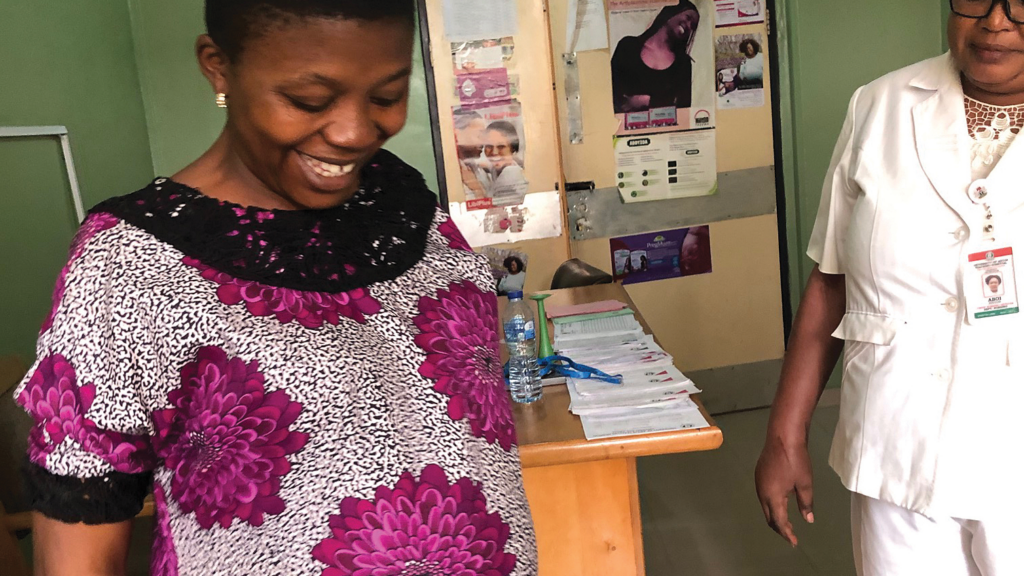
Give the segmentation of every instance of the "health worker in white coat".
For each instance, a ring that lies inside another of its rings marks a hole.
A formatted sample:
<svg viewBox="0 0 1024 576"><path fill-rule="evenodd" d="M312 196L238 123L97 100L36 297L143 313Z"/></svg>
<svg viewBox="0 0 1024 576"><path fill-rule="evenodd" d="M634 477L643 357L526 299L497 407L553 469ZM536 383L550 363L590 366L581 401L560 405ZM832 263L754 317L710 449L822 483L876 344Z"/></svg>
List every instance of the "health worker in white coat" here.
<svg viewBox="0 0 1024 576"><path fill-rule="evenodd" d="M855 91L825 184L808 254L816 263L798 311L756 476L757 493L768 523L794 546L798 543L786 508L793 493L802 517L813 524L812 478L806 442L813 410L831 372L845 347L840 415L829 462L851 493L854 555L859 575L1024 575L1024 422L1024 314L1020 314L1024 260L1024 138L1015 139L1024 123L1024 0L953 0L948 29L950 53L901 69ZM987 283L993 276L1002 279L997 295Z"/></svg>

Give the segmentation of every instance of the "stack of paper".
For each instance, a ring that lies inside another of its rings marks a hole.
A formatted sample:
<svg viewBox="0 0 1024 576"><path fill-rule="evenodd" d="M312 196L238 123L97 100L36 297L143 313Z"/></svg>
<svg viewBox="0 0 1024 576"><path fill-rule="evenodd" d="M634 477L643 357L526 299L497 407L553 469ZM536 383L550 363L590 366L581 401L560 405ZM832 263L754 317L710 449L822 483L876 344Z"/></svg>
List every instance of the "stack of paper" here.
<svg viewBox="0 0 1024 576"><path fill-rule="evenodd" d="M611 375L622 375L622 384L614 384L592 379L567 378L567 386L571 401L570 410L581 417L586 437L590 440L609 437L639 435L693 428L707 427L708 423L689 396L701 391L673 365L673 357L658 346L651 335L645 334L639 322L631 314L555 324L555 344L559 354L570 358L578 364L593 367Z"/></svg>

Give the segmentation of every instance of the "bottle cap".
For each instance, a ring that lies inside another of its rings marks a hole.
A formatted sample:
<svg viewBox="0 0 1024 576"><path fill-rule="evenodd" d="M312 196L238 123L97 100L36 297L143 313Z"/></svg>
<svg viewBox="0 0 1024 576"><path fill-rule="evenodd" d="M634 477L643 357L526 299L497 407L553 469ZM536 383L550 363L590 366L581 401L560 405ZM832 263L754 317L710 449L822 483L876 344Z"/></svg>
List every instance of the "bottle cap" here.
<svg viewBox="0 0 1024 576"><path fill-rule="evenodd" d="M521 291L512 291L507 294L509 300L519 300L523 299L523 292Z"/></svg>

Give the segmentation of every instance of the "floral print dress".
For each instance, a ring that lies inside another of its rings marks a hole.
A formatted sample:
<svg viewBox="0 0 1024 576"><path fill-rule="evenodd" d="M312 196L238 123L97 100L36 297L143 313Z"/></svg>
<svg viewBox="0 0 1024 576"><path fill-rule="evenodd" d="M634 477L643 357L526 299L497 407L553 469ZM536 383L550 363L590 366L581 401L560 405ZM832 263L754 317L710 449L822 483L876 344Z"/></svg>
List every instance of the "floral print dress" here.
<svg viewBox="0 0 1024 576"><path fill-rule="evenodd" d="M35 509L60 521L94 524L118 522L134 517L152 488L157 510L152 572L156 576L287 575L360 576L519 576L536 574L536 546L521 477L513 419L500 371L495 295L485 258L472 253L417 172L383 151L363 173L361 190L345 205L326 211L264 211L220 202L167 178L94 208L73 242L68 263L58 278L52 310L38 341L38 359L17 392L17 400L34 418L27 469Z"/></svg>

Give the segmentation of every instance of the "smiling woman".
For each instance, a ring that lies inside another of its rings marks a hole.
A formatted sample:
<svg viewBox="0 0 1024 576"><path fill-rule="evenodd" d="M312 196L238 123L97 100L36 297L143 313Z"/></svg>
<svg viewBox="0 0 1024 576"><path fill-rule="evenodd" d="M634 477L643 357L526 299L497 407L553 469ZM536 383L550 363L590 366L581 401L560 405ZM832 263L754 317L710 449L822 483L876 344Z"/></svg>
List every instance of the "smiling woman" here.
<svg viewBox="0 0 1024 576"><path fill-rule="evenodd" d="M214 90L209 104L228 107L227 125L212 148L172 178L159 178L144 189L94 207L77 235L54 292L52 310L39 338L39 357L17 392L17 400L35 420L27 467L36 519L37 570L49 576L122 573L130 521L153 485L157 523L152 572L156 576L275 574L382 574L522 576L536 574L536 544L519 468L514 425L498 359L497 303L487 259L472 252L416 171L380 147L405 124L413 38L412 0L206 0L207 33L195 43L200 67Z"/></svg>

